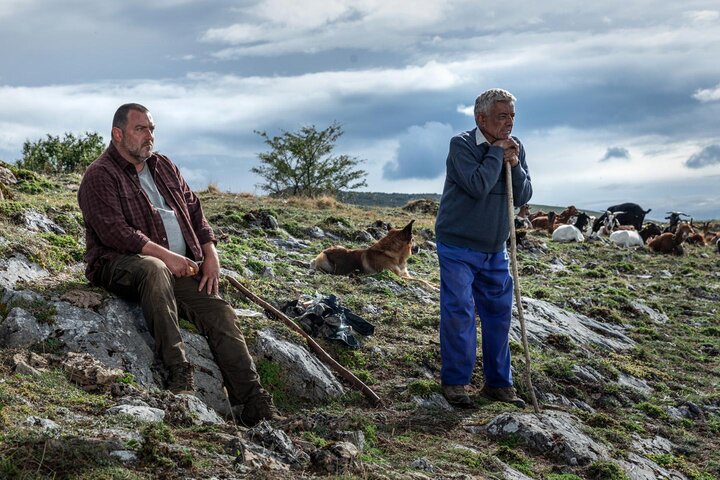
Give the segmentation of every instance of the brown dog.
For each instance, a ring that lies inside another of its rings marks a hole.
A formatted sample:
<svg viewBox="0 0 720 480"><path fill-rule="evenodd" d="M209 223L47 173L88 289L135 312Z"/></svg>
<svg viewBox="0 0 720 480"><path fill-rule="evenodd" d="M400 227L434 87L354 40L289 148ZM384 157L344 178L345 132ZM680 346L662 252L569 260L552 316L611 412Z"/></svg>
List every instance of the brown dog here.
<svg viewBox="0 0 720 480"><path fill-rule="evenodd" d="M411 277L407 269L407 259L411 256L412 246L412 228L414 220L401 229L391 228L386 236L376 242L368 248L350 249L340 246L329 247L321 252L311 263L312 268L336 275L348 275L354 272L369 274L378 273L386 269L391 271L400 277L410 280L418 281L432 288L438 289L435 285L424 280Z"/></svg>

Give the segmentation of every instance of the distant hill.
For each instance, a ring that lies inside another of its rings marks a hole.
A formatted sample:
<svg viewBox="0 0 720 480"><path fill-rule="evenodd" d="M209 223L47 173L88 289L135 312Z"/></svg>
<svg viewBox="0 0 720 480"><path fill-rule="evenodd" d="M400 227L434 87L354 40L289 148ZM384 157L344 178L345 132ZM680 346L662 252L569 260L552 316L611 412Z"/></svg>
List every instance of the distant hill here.
<svg viewBox="0 0 720 480"><path fill-rule="evenodd" d="M423 199L427 199L439 202L442 195L435 193L419 193L415 194L399 193L367 192L361 192L341 191L336 196L337 200L343 203L357 205L379 207L401 207L414 200ZM530 204L530 211L533 212L540 210L547 212L552 211L559 213L565 209L565 206L554 206L534 204ZM601 212L578 208L589 215L599 216Z"/></svg>
<svg viewBox="0 0 720 480"><path fill-rule="evenodd" d="M401 207L405 205L410 201L421 199L427 199L439 202L442 195L434 193L421 193L417 194L395 193L369 192L359 192L341 191L336 195L336 199L344 203L357 205L385 207Z"/></svg>

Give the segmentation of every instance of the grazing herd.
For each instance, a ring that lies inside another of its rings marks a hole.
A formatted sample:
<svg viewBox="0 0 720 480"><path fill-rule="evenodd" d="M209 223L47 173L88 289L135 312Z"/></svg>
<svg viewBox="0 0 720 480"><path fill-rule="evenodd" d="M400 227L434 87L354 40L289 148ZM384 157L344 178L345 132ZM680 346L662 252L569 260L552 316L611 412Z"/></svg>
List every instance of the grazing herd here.
<svg viewBox="0 0 720 480"><path fill-rule="evenodd" d="M705 222L699 227L693 225L693 219L683 212L667 212L668 225L664 226L651 222L645 222L645 217L652 209L645 210L636 203L628 202L608 207L601 215L596 218L578 210L575 206L569 206L560 213L539 211L531 213L528 205L521 206L515 218L515 229L546 231L557 242L582 242L588 240L605 240L622 247L647 247L658 253L680 255L684 254L683 243L701 246L710 246L720 254L720 231L709 222Z"/></svg>

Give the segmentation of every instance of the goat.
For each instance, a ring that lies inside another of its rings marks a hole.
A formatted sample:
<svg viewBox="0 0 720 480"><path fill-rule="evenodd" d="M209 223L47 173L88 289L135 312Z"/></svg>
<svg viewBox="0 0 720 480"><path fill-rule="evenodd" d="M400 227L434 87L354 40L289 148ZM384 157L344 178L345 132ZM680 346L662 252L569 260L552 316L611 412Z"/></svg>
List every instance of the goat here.
<svg viewBox="0 0 720 480"><path fill-rule="evenodd" d="M602 225L595 232L594 225L591 236L598 237L603 237L608 236L620 225L614 213L609 211L605 211L603 215L596 220L596 222L601 219L603 219Z"/></svg>
<svg viewBox="0 0 720 480"><path fill-rule="evenodd" d="M669 225L664 230L664 232L675 232L678 225L682 216L688 217L690 216L682 212L665 212L669 215L664 218L669 220Z"/></svg>
<svg viewBox="0 0 720 480"><path fill-rule="evenodd" d="M564 224L558 226L552 233L552 240L558 242L584 242L584 237L580 230L573 225Z"/></svg>
<svg viewBox="0 0 720 480"><path fill-rule="evenodd" d="M618 222L618 225L631 225L635 227L635 230L641 230L645 215L651 211L652 209L644 210L636 203L628 202L611 206L607 208L605 213L596 219L593 225L593 232L597 232L603 224L605 219L605 215L609 212L614 213Z"/></svg>
<svg viewBox="0 0 720 480"><path fill-rule="evenodd" d="M694 233L690 234L685 241L689 244L702 246L706 246L706 242L704 234L699 232L695 231L695 226L694 228L692 217L690 223L690 227L693 229ZM705 226L707 228L707 222Z"/></svg>
<svg viewBox="0 0 720 480"><path fill-rule="evenodd" d="M579 213L577 209L574 205L569 206L556 216L556 223L561 224L565 224L569 223L570 218L578 214Z"/></svg>
<svg viewBox="0 0 720 480"><path fill-rule="evenodd" d="M694 233L689 224L682 223L678 226L675 233L667 232L653 238L648 243L648 245L653 251L668 254L682 255L684 251L681 245L686 238L691 234Z"/></svg>
<svg viewBox="0 0 720 480"><path fill-rule="evenodd" d="M638 232L642 239L644 243L647 243L648 239L662 234L663 230L655 223L649 222Z"/></svg>
<svg viewBox="0 0 720 480"><path fill-rule="evenodd" d="M637 246L642 247L646 244L643 239L637 231L633 230L619 230L613 231L610 235L609 240L619 246L624 247L628 247Z"/></svg>
<svg viewBox="0 0 720 480"><path fill-rule="evenodd" d="M530 205L526 204L521 206L518 213L515 217L514 222L516 228L524 228L529 229L533 227L529 218L529 206Z"/></svg>
<svg viewBox="0 0 720 480"><path fill-rule="evenodd" d="M720 232L714 231L711 230L712 224L709 220L702 225L701 229L706 245L713 245L720 234Z"/></svg>
<svg viewBox="0 0 720 480"><path fill-rule="evenodd" d="M552 234L552 228L554 224L556 216L555 212L550 211L546 216L542 216L534 218L531 223L533 228L536 229L548 230L549 233Z"/></svg>
<svg viewBox="0 0 720 480"><path fill-rule="evenodd" d="M541 210L537 210L539 211L532 213L528 215L528 219L532 221L534 219L538 217L545 216L549 215L547 213Z"/></svg>
<svg viewBox="0 0 720 480"><path fill-rule="evenodd" d="M573 224L577 229L581 231L581 232L585 230L590 220L590 216L589 216L584 212L579 212L577 215L575 222Z"/></svg>

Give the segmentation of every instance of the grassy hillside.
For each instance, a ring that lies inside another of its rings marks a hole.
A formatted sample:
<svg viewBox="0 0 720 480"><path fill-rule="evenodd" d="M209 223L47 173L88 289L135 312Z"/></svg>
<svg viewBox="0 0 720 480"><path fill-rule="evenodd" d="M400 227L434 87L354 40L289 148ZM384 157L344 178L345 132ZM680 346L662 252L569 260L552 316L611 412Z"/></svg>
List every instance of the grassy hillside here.
<svg viewBox="0 0 720 480"><path fill-rule="evenodd" d="M409 284L387 272L371 276L339 277L310 272L308 263L321 249L336 243L359 248L358 233L379 220L401 227L413 218L420 252L409 260L412 274L438 284L437 255L421 245L433 237L434 217L393 207L359 207L328 199L276 199L209 191L200 192L207 216L219 237L218 247L223 266L244 275L243 285L277 306L305 294L336 294L342 304L376 325L376 332L357 350L319 340L332 356L372 387L386 405L373 409L360 394L349 389L345 398L327 405L300 405L284 393L281 373L265 362L258 365L265 385L273 392L280 410L290 418L283 428L296 443L317 447L328 443L334 430L361 430L367 439L360 466L341 478L423 478L411 464L422 457L435 468L429 478L502 478L498 459L537 479L624 478L604 463L582 466L558 465L553 459L533 454L517 442L497 442L466 427L484 425L503 411L516 411L515 407L488 402L477 394L482 383L481 368L476 369L471 390L478 409L448 412L419 409L411 397L439 391L438 294L418 284ZM522 293L605 322L624 326L639 346L621 355L595 350L591 357L561 336L531 351L533 383L544 392L580 399L594 407L595 413L568 409L582 419L591 435L621 457L635 436L664 436L680 447L674 452L652 458L660 465L679 470L691 479L720 479L720 301L720 255L709 247L687 246L683 257L667 257L644 250L627 250L601 243L553 244L544 232L529 232L529 238L547 247L519 252ZM214 460L219 436L232 427L163 427L157 432L138 425L144 440L127 446L143 451L142 461L131 468L97 455L87 437L89 429L79 424L64 440L83 448L61 449L39 430L29 432L21 423L30 415L59 420L61 408L85 412L103 422L101 413L112 395L81 392L60 371L33 378L10 372L7 361L14 352L0 351L5 364L0 367L0 478L153 478L161 473L165 478L230 478L233 469ZM73 190L78 177L48 179L26 174L27 179L7 192L0 206L0 256L21 252L53 272L52 278L26 287L51 295L88 285L79 270L71 268L82 258L83 232ZM646 381L653 389L646 399L617 388L599 391L579 383L569 372L574 364L589 365L611 377L624 372ZM17 225L18 215L28 207L44 213L65 229L67 234L32 234ZM185 464L163 450L145 451L171 437L185 448ZM677 419L668 414L668 408L688 404L705 407L702 417ZM654 322L631 306L637 298L668 317L667 323ZM513 344L515 378L521 393L528 398L522 382L524 368L520 344ZM257 309L224 281L222 295L238 308ZM258 328L279 323L269 319L253 319L240 324L251 344ZM273 230L258 224L272 214L282 229ZM278 242L292 236L304 243L291 249ZM310 233L315 226L336 238L317 239ZM292 472L287 478L322 476L319 472ZM253 478L277 478L259 471Z"/></svg>

